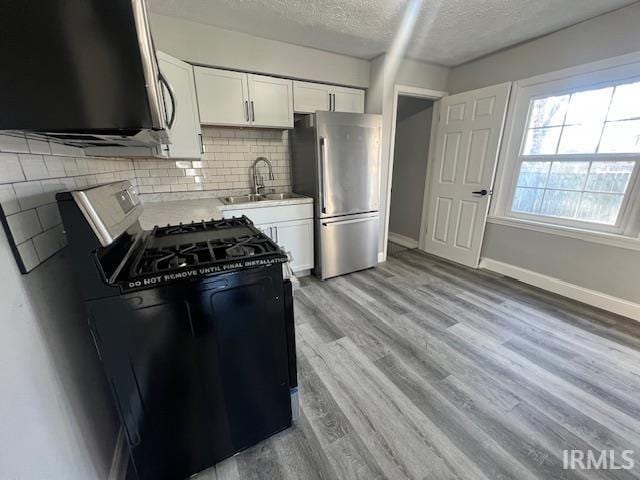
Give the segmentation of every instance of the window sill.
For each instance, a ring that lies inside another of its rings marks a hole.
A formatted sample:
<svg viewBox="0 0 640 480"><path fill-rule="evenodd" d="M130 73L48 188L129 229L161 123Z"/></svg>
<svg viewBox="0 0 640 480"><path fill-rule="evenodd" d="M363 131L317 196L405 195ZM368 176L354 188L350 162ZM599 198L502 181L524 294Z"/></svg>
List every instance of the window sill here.
<svg viewBox="0 0 640 480"><path fill-rule="evenodd" d="M625 249L640 251L640 238L601 232L590 231L573 227L555 225L546 223L509 217L495 216L491 216L486 219L488 223L525 229L549 234L571 238L593 243L597 243Z"/></svg>

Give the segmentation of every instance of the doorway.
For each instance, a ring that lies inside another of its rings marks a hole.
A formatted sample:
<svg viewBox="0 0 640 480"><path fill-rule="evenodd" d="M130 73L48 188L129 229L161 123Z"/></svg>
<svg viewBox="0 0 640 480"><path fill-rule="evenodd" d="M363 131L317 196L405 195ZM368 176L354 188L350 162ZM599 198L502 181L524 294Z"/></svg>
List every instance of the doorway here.
<svg viewBox="0 0 640 480"><path fill-rule="evenodd" d="M397 100L397 106L395 118L395 134L391 178L391 192L389 210L389 228L387 249L389 253L407 248L417 248L419 244L427 170L434 106L434 99L423 98L399 94Z"/></svg>

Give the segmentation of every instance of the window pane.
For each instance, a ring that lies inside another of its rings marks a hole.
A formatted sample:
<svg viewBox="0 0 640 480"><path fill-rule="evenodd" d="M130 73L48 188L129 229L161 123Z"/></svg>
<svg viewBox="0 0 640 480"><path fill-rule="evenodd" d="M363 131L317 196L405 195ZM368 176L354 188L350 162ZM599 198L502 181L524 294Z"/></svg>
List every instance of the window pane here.
<svg viewBox="0 0 640 480"><path fill-rule="evenodd" d="M640 117L640 82L639 82L617 86L614 93L612 102L607 120L619 120Z"/></svg>
<svg viewBox="0 0 640 480"><path fill-rule="evenodd" d="M550 216L565 217L574 217L579 203L580 201L581 193L577 192L557 190L546 190L542 204L541 210L541 214Z"/></svg>
<svg viewBox="0 0 640 480"><path fill-rule="evenodd" d="M601 192L625 193L628 184L634 168L634 162L593 162L589 174L585 190Z"/></svg>
<svg viewBox="0 0 640 480"><path fill-rule="evenodd" d="M564 154L595 153L597 147L599 142L602 131L602 123L588 124L571 126L567 126L563 128L562 134L558 151L559 154Z"/></svg>
<svg viewBox="0 0 640 480"><path fill-rule="evenodd" d="M513 202L512 209L514 211L529 213L538 213L540 208L544 190L540 189L518 187L516 190Z"/></svg>
<svg viewBox="0 0 640 480"><path fill-rule="evenodd" d="M569 162L553 162L547 183L547 187L552 188L579 190L583 189L586 181L589 170L590 162L579 162L571 161Z"/></svg>
<svg viewBox="0 0 640 480"><path fill-rule="evenodd" d="M627 121L610 122L606 123L599 148L598 153L629 153L640 152L640 120L625 120Z"/></svg>
<svg viewBox="0 0 640 480"><path fill-rule="evenodd" d="M606 224L615 224L623 199L623 195L600 193L584 193L579 207L577 216L579 220L591 221Z"/></svg>
<svg viewBox="0 0 640 480"><path fill-rule="evenodd" d="M549 128L544 128L528 129L523 155L544 155L555 154L562 127L553 127Z"/></svg>
<svg viewBox="0 0 640 480"><path fill-rule="evenodd" d="M542 127L562 125L564 120L565 115L570 96L564 95L562 96L553 96L540 99L534 100L532 104L529 122L529 128L536 127Z"/></svg>
<svg viewBox="0 0 640 480"><path fill-rule="evenodd" d="M575 93L571 95L565 123L566 125L575 124L586 124L601 123L605 120L613 91L613 87L608 87L595 90L589 90Z"/></svg>
<svg viewBox="0 0 640 480"><path fill-rule="evenodd" d="M518 186L529 187L544 187L545 185L548 172L552 162L522 162L517 184Z"/></svg>

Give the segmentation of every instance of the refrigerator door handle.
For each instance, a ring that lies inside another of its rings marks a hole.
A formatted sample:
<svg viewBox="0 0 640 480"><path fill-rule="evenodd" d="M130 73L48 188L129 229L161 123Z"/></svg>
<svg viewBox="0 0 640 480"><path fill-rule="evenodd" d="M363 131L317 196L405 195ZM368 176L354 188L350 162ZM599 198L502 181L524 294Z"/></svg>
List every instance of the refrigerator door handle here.
<svg viewBox="0 0 640 480"><path fill-rule="evenodd" d="M319 177L320 183L320 197L321 211L323 214L326 213L325 199L326 195L325 188L325 162L327 141L325 137L320 137L320 173Z"/></svg>
<svg viewBox="0 0 640 480"><path fill-rule="evenodd" d="M330 222L322 222L322 226L344 225L363 222L372 221L378 219L378 215L377 214L375 215L356 219L344 220L338 220Z"/></svg>

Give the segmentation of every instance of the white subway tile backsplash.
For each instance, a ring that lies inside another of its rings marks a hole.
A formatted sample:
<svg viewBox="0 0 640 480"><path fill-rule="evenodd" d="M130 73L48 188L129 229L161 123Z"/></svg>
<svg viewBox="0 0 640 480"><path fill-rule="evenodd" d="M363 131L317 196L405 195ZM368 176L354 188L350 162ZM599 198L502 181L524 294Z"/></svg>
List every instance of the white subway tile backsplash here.
<svg viewBox="0 0 640 480"><path fill-rule="evenodd" d="M213 191L220 196L235 192L247 193L252 185L250 170L252 164L258 156L263 156L271 161L275 178L273 181L268 179L266 167L260 165L260 171L267 187L282 190L290 190L290 177L288 153L288 135L287 131L244 128L217 128L205 127L203 131L203 141L206 152L201 161L171 161L138 159L134 161L136 176L141 187L140 194L153 194L154 200L160 198L158 194L183 191L186 187L189 191Z"/></svg>
<svg viewBox="0 0 640 480"><path fill-rule="evenodd" d="M19 154L19 159L21 163L24 174L27 180L37 180L49 178L49 174L42 155L26 154Z"/></svg>
<svg viewBox="0 0 640 480"><path fill-rule="evenodd" d="M49 203L49 198L44 192L42 184L40 181L31 181L27 182L23 182L14 184L14 189L20 205L21 210L27 210Z"/></svg>
<svg viewBox="0 0 640 480"><path fill-rule="evenodd" d="M7 225L15 243L23 265L29 271L65 245L65 239L62 234L61 222L55 199L56 192L123 179L130 179L135 186L137 182L133 161L128 159L118 159L85 157L82 150L74 147L68 147L39 140L27 139L22 136L0 135L0 185L0 203L7 220Z"/></svg>
<svg viewBox="0 0 640 480"><path fill-rule="evenodd" d="M42 230L36 211L32 209L12 215L6 217L9 228L16 244L19 244L31 238L42 231Z"/></svg>
<svg viewBox="0 0 640 480"><path fill-rule="evenodd" d="M34 246L40 260L42 261L48 258L64 247L66 244L66 238L64 235L62 225L58 225L34 237L33 240Z"/></svg>
<svg viewBox="0 0 640 480"><path fill-rule="evenodd" d="M39 207L36 209L39 220L43 229L47 230L61 223L61 219L59 213L56 203L52 203Z"/></svg>
<svg viewBox="0 0 640 480"><path fill-rule="evenodd" d="M28 145L25 136L16 136L12 135L2 134L0 137L0 151L16 153L29 153Z"/></svg>
<svg viewBox="0 0 640 480"><path fill-rule="evenodd" d="M5 216L10 215L16 213L20 211L20 207L12 184L6 184L4 185L0 185L0 204Z"/></svg>
<svg viewBox="0 0 640 480"><path fill-rule="evenodd" d="M31 270L37 266L40 262L39 258L32 240L27 240L16 247L20 256L24 266L27 272L31 271Z"/></svg>
<svg viewBox="0 0 640 480"><path fill-rule="evenodd" d="M79 173L78 166L76 160L76 158L70 157L63 159L63 163L64 169L66 176L71 176L78 175Z"/></svg>
<svg viewBox="0 0 640 480"><path fill-rule="evenodd" d="M51 142L50 145L51 153L55 155L66 156L78 156L82 157L85 156L82 148L74 147L57 143Z"/></svg>
<svg viewBox="0 0 640 480"><path fill-rule="evenodd" d="M50 154L51 150L49 142L47 141L32 139L27 139L27 142L30 153L35 154Z"/></svg>
<svg viewBox="0 0 640 480"><path fill-rule="evenodd" d="M18 154L14 153L0 153L0 183L9 183L13 182L24 181L25 177L19 159Z"/></svg>
<svg viewBox="0 0 640 480"><path fill-rule="evenodd" d="M50 178L57 177L61 177L65 176L65 174L63 158L61 157L49 155L44 155L44 162Z"/></svg>

